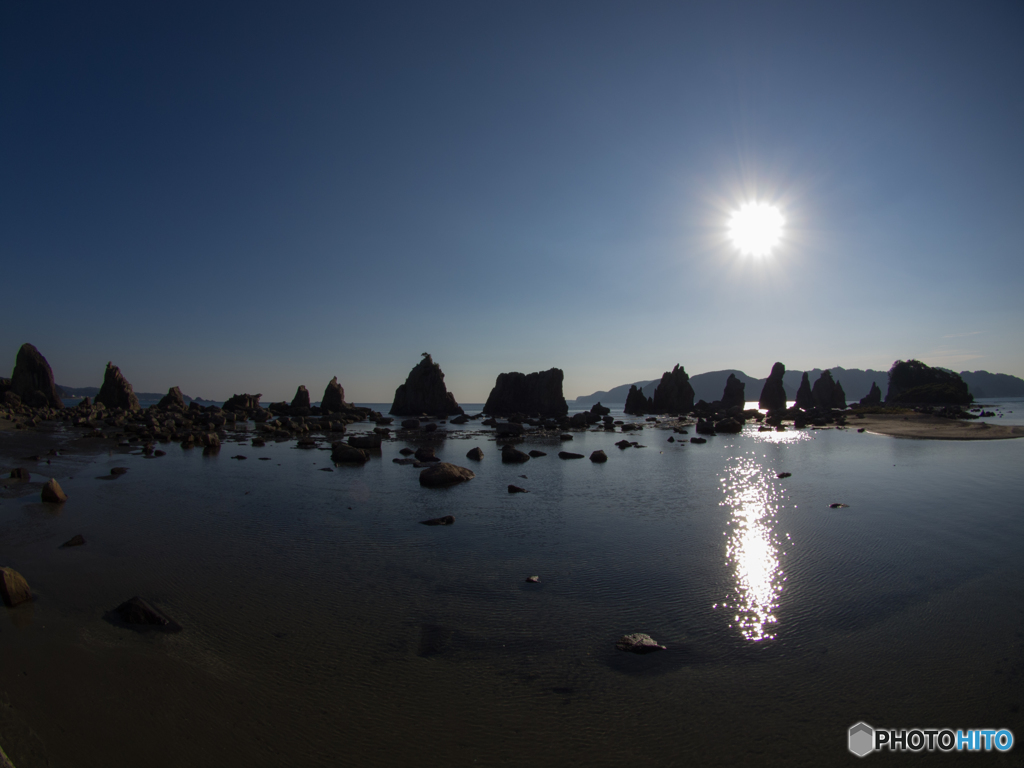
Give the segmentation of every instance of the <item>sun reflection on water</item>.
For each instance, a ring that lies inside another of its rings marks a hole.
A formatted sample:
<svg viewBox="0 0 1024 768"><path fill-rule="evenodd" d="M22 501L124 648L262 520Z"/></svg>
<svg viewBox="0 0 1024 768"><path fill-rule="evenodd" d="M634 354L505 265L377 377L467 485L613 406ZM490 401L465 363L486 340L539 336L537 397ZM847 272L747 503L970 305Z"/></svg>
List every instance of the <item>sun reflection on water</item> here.
<svg viewBox="0 0 1024 768"><path fill-rule="evenodd" d="M782 497L781 492L773 485L774 475L752 458L739 457L731 461L721 481L726 498L720 505L731 509L727 537L727 558L733 569L734 595L721 606L734 611L734 625L746 639L754 642L775 638L773 629L777 620L776 613L785 577L780 561L780 550L775 529L777 511Z"/></svg>

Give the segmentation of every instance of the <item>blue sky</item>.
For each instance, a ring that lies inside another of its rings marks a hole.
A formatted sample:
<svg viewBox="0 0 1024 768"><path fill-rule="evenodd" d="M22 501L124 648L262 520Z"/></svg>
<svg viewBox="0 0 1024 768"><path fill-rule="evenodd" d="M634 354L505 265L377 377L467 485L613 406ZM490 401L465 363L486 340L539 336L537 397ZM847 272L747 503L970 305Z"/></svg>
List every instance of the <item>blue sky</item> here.
<svg viewBox="0 0 1024 768"><path fill-rule="evenodd" d="M108 359L142 392L169 388L217 400L243 390L282 400L304 383L316 396L336 374L351 401L387 401L425 350L439 362L458 401L481 402L501 371L563 368L567 398L658 375L680 362L691 374L728 367L765 377L776 359L795 369L836 366L887 369L895 359L1024 375L1024 2L628 3L5 3L0 9L0 257L6 274L0 348L12 367L19 344L31 341L47 356L61 384L98 385ZM775 203L788 221L783 244L765 260L738 255L725 234L729 213L748 199Z"/></svg>

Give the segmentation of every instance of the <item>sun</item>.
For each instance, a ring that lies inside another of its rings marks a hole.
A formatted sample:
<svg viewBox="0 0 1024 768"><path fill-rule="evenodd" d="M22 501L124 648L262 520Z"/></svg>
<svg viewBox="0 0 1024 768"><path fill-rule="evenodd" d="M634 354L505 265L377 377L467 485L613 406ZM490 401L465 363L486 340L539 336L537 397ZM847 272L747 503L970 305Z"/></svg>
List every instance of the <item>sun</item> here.
<svg viewBox="0 0 1024 768"><path fill-rule="evenodd" d="M742 254L760 257L768 256L781 239L785 219L777 208L768 204L755 202L745 204L732 214L729 225L729 234L734 244Z"/></svg>

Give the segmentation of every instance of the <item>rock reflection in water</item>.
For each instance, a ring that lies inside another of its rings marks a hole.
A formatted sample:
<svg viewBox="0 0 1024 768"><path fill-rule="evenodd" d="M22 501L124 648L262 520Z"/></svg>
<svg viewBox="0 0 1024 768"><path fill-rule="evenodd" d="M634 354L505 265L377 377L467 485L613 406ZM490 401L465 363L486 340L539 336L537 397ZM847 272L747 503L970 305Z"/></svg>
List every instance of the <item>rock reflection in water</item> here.
<svg viewBox="0 0 1024 768"><path fill-rule="evenodd" d="M777 511L781 492L771 485L773 475L752 458L740 457L731 460L721 481L726 499L720 504L731 510L726 536L728 560L733 569L733 594L721 606L734 611L734 625L746 639L754 642L774 638L773 628L777 620L776 612L785 577L780 564L780 550L775 529Z"/></svg>

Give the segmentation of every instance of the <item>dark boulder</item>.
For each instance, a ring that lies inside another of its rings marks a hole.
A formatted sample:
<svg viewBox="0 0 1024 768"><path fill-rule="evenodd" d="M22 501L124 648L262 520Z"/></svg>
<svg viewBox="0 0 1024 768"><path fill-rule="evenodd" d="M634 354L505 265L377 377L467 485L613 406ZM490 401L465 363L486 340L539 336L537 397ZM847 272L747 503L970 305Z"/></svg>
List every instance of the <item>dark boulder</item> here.
<svg viewBox="0 0 1024 768"><path fill-rule="evenodd" d="M494 416L508 416L516 414L537 414L543 417L559 417L567 415L568 409L563 393L562 387L564 375L562 369L552 368L546 371L525 374L518 372L500 373L483 409L486 414Z"/></svg>
<svg viewBox="0 0 1024 768"><path fill-rule="evenodd" d="M380 434L364 434L352 436L348 438L348 444L356 448L369 451L381 451L382 437Z"/></svg>
<svg viewBox="0 0 1024 768"><path fill-rule="evenodd" d="M763 387L759 400L759 407L770 411L781 410L787 408L787 398L783 383L783 378L786 371L784 364L776 362L773 366L770 374Z"/></svg>
<svg viewBox="0 0 1024 768"><path fill-rule="evenodd" d="M501 449L502 463L524 463L530 460L530 457L527 453L520 451L512 446L506 445Z"/></svg>
<svg viewBox="0 0 1024 768"><path fill-rule="evenodd" d="M724 389L724 392L721 400L723 408L728 409L734 407L745 408L745 384L737 378L734 374L730 373Z"/></svg>
<svg viewBox="0 0 1024 768"><path fill-rule="evenodd" d="M476 477L471 470L448 463L441 462L423 470L419 476L419 484L425 487L445 487L461 483Z"/></svg>
<svg viewBox="0 0 1024 768"><path fill-rule="evenodd" d="M595 463L604 463L608 461L608 457L606 453L602 450L595 450L590 456L590 460Z"/></svg>
<svg viewBox="0 0 1024 768"><path fill-rule="evenodd" d="M484 455L482 450L478 447L475 447L467 453L467 458L472 460L479 461L483 459Z"/></svg>
<svg viewBox="0 0 1024 768"><path fill-rule="evenodd" d="M304 385L300 385L297 390L295 395L291 403L291 408L311 408L310 394Z"/></svg>
<svg viewBox="0 0 1024 768"><path fill-rule="evenodd" d="M742 431L742 423L734 418L727 418L715 423L714 428L716 433L731 434L735 434Z"/></svg>
<svg viewBox="0 0 1024 768"><path fill-rule="evenodd" d="M586 457L582 454L569 452L565 451L558 452L558 457L565 460L572 459L582 459Z"/></svg>
<svg viewBox="0 0 1024 768"><path fill-rule="evenodd" d="M338 413L343 412L349 409L348 405L344 400L344 392L335 375L326 387L321 403L321 413L325 414Z"/></svg>
<svg viewBox="0 0 1024 768"><path fill-rule="evenodd" d="M25 482L29 481L31 476L28 470L18 467L10 471L10 478L20 480Z"/></svg>
<svg viewBox="0 0 1024 768"><path fill-rule="evenodd" d="M641 416L651 412L654 408L651 400L642 394L642 392L635 384L630 386L623 411L627 414Z"/></svg>
<svg viewBox="0 0 1024 768"><path fill-rule="evenodd" d="M409 430L416 430L420 428L420 421L417 419L406 419L401 422L401 428Z"/></svg>
<svg viewBox="0 0 1024 768"><path fill-rule="evenodd" d="M416 450L414 454L416 460L423 462L437 462L441 460L436 456L433 448L422 446Z"/></svg>
<svg viewBox="0 0 1024 768"><path fill-rule="evenodd" d="M464 413L462 408L457 403L453 394L447 391L444 381L444 375L438 364L434 362L429 354L423 353L422 359L410 372L405 383L397 387L390 413L397 415L417 415L424 413L450 415L460 415Z"/></svg>
<svg viewBox="0 0 1024 768"><path fill-rule="evenodd" d="M20 573L9 567L0 567L0 594L6 607L13 607L32 600L32 594L27 582Z"/></svg>
<svg viewBox="0 0 1024 768"><path fill-rule="evenodd" d="M24 343L18 351L15 365L9 385L10 391L19 397L23 403L31 407L47 407L62 408L63 404L50 367L46 360L32 344Z"/></svg>
<svg viewBox="0 0 1024 768"><path fill-rule="evenodd" d="M41 500L45 502L54 503L62 503L66 502L68 498L61 488L55 478L51 478L43 487L41 493Z"/></svg>
<svg viewBox="0 0 1024 768"><path fill-rule="evenodd" d="M455 521L454 516L450 515L421 521L421 524L430 526L447 525L452 525Z"/></svg>
<svg viewBox="0 0 1024 768"><path fill-rule="evenodd" d="M509 494L518 493L528 493L527 489L514 485L509 484L507 488Z"/></svg>
<svg viewBox="0 0 1024 768"><path fill-rule="evenodd" d="M869 406L880 405L882 400L882 394L880 389L874 381L868 394L859 401L861 405Z"/></svg>
<svg viewBox="0 0 1024 768"><path fill-rule="evenodd" d="M120 620L126 623L171 632L176 632L182 629L180 625L153 607L140 597L136 596L118 606L113 612Z"/></svg>
<svg viewBox="0 0 1024 768"><path fill-rule="evenodd" d="M633 633L622 637L616 643L616 648L621 651L625 651L640 654L645 654L666 649L666 646L659 644L648 635L643 633Z"/></svg>
<svg viewBox="0 0 1024 768"><path fill-rule="evenodd" d="M99 392L95 398L95 403L103 405L108 408L119 408L131 411L140 410L141 407L131 385L124 377L118 367L108 362L104 376L104 380Z"/></svg>
<svg viewBox="0 0 1024 768"><path fill-rule="evenodd" d="M547 455L545 452L539 450L533 449L528 452L531 458L536 458L543 457Z"/></svg>
<svg viewBox="0 0 1024 768"><path fill-rule="evenodd" d="M332 449L331 458L334 463L339 464L343 463L362 464L368 461L370 456L368 451L340 442L332 443Z"/></svg>
<svg viewBox="0 0 1024 768"><path fill-rule="evenodd" d="M175 386L170 388L165 396L158 402L157 407L161 409L176 408L185 409L185 404L183 396L179 387Z"/></svg>
<svg viewBox="0 0 1024 768"><path fill-rule="evenodd" d="M653 412L658 413L688 413L693 410L695 394L688 376L682 366L676 364L671 372L665 372L652 398Z"/></svg>
<svg viewBox="0 0 1024 768"><path fill-rule="evenodd" d="M610 408L603 406L599 401L593 405L590 412L596 415L601 416L605 416L610 414Z"/></svg>
<svg viewBox="0 0 1024 768"><path fill-rule="evenodd" d="M803 372L800 385L797 391L795 401L796 407L805 410L814 410L815 403L807 372Z"/></svg>
<svg viewBox="0 0 1024 768"><path fill-rule="evenodd" d="M80 533L62 544L60 548L69 548L77 546L81 546L86 544L85 538Z"/></svg>

